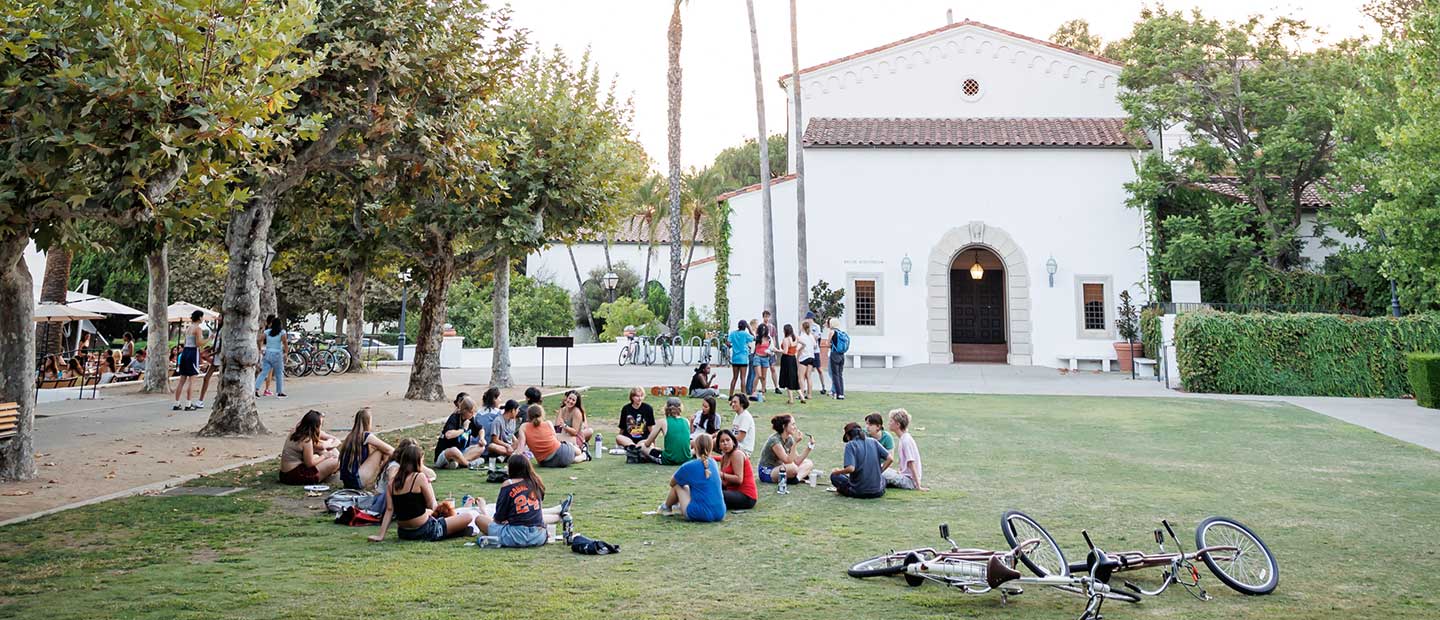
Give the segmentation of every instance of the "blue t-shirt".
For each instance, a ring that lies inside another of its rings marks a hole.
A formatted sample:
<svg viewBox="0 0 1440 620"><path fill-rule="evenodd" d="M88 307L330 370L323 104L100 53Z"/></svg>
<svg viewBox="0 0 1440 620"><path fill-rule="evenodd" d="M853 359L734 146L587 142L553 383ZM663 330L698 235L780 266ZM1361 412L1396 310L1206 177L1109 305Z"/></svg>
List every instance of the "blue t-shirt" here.
<svg viewBox="0 0 1440 620"><path fill-rule="evenodd" d="M488 444L494 434L493 422L502 415L501 411L497 409L481 409L475 418L476 425L480 428L483 436L477 436L472 438L472 444Z"/></svg>
<svg viewBox="0 0 1440 620"><path fill-rule="evenodd" d="M889 452L875 439L867 436L860 439L847 442L844 447L844 467L854 467L854 471L850 476L855 493L862 495L879 495L884 493L885 485L881 470L881 465L885 459L889 457Z"/></svg>
<svg viewBox="0 0 1440 620"><path fill-rule="evenodd" d="M732 350L731 361L732 365L749 365L749 347L754 339L747 331L737 329L729 334L728 339Z"/></svg>
<svg viewBox="0 0 1440 620"><path fill-rule="evenodd" d="M710 522L722 520L726 513L722 490L720 470L715 461L707 458L703 460L693 459L681 465L676 471L673 478L677 484L689 486L691 497L685 516L691 521ZM708 468L709 478L705 473Z"/></svg>
<svg viewBox="0 0 1440 620"><path fill-rule="evenodd" d="M494 518L495 523L514 526L544 527L543 508L539 494L531 487L529 482L523 479L501 487L497 500Z"/></svg>

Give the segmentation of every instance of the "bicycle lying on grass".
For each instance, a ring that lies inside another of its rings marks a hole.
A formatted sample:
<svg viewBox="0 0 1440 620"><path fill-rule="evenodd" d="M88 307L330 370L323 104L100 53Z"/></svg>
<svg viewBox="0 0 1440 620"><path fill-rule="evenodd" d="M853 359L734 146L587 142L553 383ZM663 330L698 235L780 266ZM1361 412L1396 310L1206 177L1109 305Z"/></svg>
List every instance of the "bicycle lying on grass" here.
<svg viewBox="0 0 1440 620"><path fill-rule="evenodd" d="M956 588L970 595L998 591L1004 604L1010 596L1021 594L1025 585L1048 586L1088 599L1079 620L1100 620L1101 608L1106 599L1138 604L1141 595L1159 595L1171 582L1198 584L1198 573L1190 562L1199 556L1228 586L1236 576L1222 568L1233 564L1246 553L1240 544L1203 545L1194 553L1164 553L1153 555L1133 552L1111 555L1096 547L1087 532L1081 530L1089 549L1085 562L1070 565L1052 536L1032 518L1018 511L1009 511L1002 518L1002 528L1011 547L1008 551L962 548L950 538L948 524L940 525L940 536L952 545L948 552L925 548L896 551L859 562L849 568L848 575L859 578L892 575L902 575L909 586L919 586L929 580ZM1254 534L1233 520L1213 518L1206 521L1197 533L1197 537L1226 536L1232 531L1214 528L1237 526L1254 542L1269 565L1267 581L1259 584L1237 578L1236 583L1249 585L1253 591L1239 590L1248 594L1260 594L1272 591L1279 575L1273 557ZM1156 590L1146 591L1125 581L1128 592L1108 585L1114 572L1170 564L1164 584ZM1176 575L1187 566L1190 573L1188 580L1180 580ZM1022 563L1035 577L1025 576L1016 569ZM1212 561L1228 563L1217 569Z"/></svg>

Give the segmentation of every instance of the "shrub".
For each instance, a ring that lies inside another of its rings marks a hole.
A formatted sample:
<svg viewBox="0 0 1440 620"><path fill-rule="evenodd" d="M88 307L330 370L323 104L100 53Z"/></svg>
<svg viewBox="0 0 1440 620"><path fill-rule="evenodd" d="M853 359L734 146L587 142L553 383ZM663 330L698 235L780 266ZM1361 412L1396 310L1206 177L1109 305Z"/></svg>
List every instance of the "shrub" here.
<svg viewBox="0 0 1440 620"><path fill-rule="evenodd" d="M1141 336L1138 323L1138 314L1128 290L1123 290L1119 296L1120 304L1117 309L1117 315L1115 321L1116 328L1121 339L1127 341L1134 341Z"/></svg>
<svg viewBox="0 0 1440 620"><path fill-rule="evenodd" d="M719 334L725 333L724 327L715 315L708 307L700 311L693 306L688 308L686 316L682 322L679 331L680 336L687 342L693 337L704 338L707 331Z"/></svg>
<svg viewBox="0 0 1440 620"><path fill-rule="evenodd" d="M1176 347L1184 388L1192 392L1397 398L1409 393L1404 355L1409 352L1440 350L1440 315L1417 315L1396 319L1317 314L1232 314L1204 310L1182 314L1176 324Z"/></svg>
<svg viewBox="0 0 1440 620"><path fill-rule="evenodd" d="M615 338L622 337L626 326L634 326L638 335L656 336L659 332L659 322L653 312L642 302L632 297L621 297L614 302L601 305L596 312L597 317L606 320L599 339L603 342L613 342Z"/></svg>
<svg viewBox="0 0 1440 620"><path fill-rule="evenodd" d="M810 296L811 309L821 321L826 321L830 318L843 316L845 307L844 301L845 289L841 288L832 290L827 282L820 280L811 287Z"/></svg>
<svg viewBox="0 0 1440 620"><path fill-rule="evenodd" d="M1407 356L1409 384L1413 395L1420 406L1429 408L1440 409L1440 353L1412 353Z"/></svg>
<svg viewBox="0 0 1440 620"><path fill-rule="evenodd" d="M579 304L585 303L593 316L599 317L597 313L600 306L607 301L609 294L603 287L602 280L607 271L604 265L598 265L589 271L580 291L575 294L573 312L577 320L576 326L589 327L584 321L584 313ZM619 278L613 295L617 298L637 295L640 288L641 277L626 261L616 261L610 266Z"/></svg>
<svg viewBox="0 0 1440 620"><path fill-rule="evenodd" d="M1140 326L1141 336L1145 357L1152 359L1159 359L1160 348L1162 341L1162 329L1161 318L1163 311L1158 308L1151 307L1140 311Z"/></svg>
<svg viewBox="0 0 1440 620"><path fill-rule="evenodd" d="M568 293L561 287L521 275L512 275L510 303L510 337L512 346L532 346L538 335L569 335L574 320ZM493 279L477 285L467 277L457 281L451 288L447 303L447 321L452 324L458 335L463 336L465 347L492 347L494 339ZM418 310L415 315L418 321Z"/></svg>
<svg viewBox="0 0 1440 620"><path fill-rule="evenodd" d="M664 317L668 316L671 303L671 298L666 291L664 285L657 281L652 280L646 285L645 301L646 305L656 317Z"/></svg>

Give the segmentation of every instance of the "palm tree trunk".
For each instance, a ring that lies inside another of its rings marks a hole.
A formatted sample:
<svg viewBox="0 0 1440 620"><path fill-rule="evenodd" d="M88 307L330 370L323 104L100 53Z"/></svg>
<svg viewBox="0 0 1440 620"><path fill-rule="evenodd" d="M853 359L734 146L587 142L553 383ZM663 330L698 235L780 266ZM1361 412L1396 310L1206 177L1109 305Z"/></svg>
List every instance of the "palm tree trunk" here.
<svg viewBox="0 0 1440 620"><path fill-rule="evenodd" d="M0 442L0 480L26 480L36 476L33 436L35 395L33 380L36 376L36 343L33 320L34 307L32 277L23 256L29 239L23 232L0 234L0 402L15 402L19 407L14 436L5 442Z"/></svg>
<svg viewBox="0 0 1440 620"><path fill-rule="evenodd" d="M773 218L770 184L770 172L768 138L766 131L763 86L763 77L760 60L760 55L753 0L746 0L746 8L749 21L756 99L758 139L762 201L765 308L771 312L772 316L778 317L776 291Z"/></svg>
<svg viewBox="0 0 1440 620"><path fill-rule="evenodd" d="M803 126L800 69L798 57L798 36L796 0L790 0L790 28L792 67L792 91L794 131L788 142L795 155L797 237L798 315L802 316L809 308L807 231L805 197L805 174L802 138L803 134Z"/></svg>
<svg viewBox="0 0 1440 620"><path fill-rule="evenodd" d="M594 338L598 341L599 332L597 331L594 319L588 307L588 297L585 292L584 287L584 280L578 267L578 263L573 252L573 245L567 243L567 249L577 281L581 311L585 318Z"/></svg>
<svg viewBox="0 0 1440 620"><path fill-rule="evenodd" d="M681 270L681 249L677 241L681 235L682 218L681 197L682 170L681 165L681 133L682 73L680 63L682 35L682 26L680 10L681 0L673 0L673 9L667 33L668 47L667 89L668 109L667 135L668 141L668 197L670 205L670 284L672 303L666 324L672 331L677 330L683 315L684 295Z"/></svg>
<svg viewBox="0 0 1440 620"><path fill-rule="evenodd" d="M58 243L54 243L46 251L45 266L40 297L41 302L65 303L67 298L68 285L73 259L72 253ZM53 326L47 330L42 326L32 326L28 329L36 329L41 357L66 351L63 329L57 329Z"/></svg>
<svg viewBox="0 0 1440 620"><path fill-rule="evenodd" d="M168 313L169 274L168 255L168 243L162 242L147 256L147 265L149 280L147 308L148 325L146 346L147 356L142 393L164 393L169 391L169 373L168 338L169 334Z"/></svg>
<svg viewBox="0 0 1440 620"><path fill-rule="evenodd" d="M501 249L495 256L493 307L493 334L491 386L505 388L513 386L511 372L509 322L510 318L510 273L511 267L509 249Z"/></svg>

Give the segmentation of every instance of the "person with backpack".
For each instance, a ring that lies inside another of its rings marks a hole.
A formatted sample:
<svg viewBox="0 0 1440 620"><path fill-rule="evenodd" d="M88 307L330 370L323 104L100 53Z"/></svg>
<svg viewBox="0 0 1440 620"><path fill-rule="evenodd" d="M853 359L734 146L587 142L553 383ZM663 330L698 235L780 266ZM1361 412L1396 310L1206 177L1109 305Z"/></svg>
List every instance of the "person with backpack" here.
<svg viewBox="0 0 1440 620"><path fill-rule="evenodd" d="M829 321L829 326L831 330L831 343L828 362L831 379L831 390L835 398L839 400L845 400L845 391L843 374L845 366L845 358L850 346L850 337L842 328L838 318L832 317Z"/></svg>

